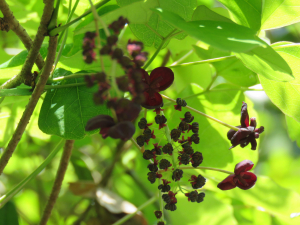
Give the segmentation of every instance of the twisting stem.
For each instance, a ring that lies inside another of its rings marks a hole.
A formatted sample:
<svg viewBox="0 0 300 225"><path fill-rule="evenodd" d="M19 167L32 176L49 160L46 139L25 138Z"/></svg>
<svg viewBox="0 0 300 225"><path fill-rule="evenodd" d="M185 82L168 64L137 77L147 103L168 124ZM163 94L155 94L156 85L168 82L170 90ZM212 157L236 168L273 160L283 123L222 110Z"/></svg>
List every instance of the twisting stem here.
<svg viewBox="0 0 300 225"><path fill-rule="evenodd" d="M130 214L127 215L122 218L116 222L111 225L119 225L123 224L123 223L131 218L135 215L141 210L150 205L154 202L155 202L158 197L159 196L153 196L153 197L143 204L137 208L137 209L134 213Z"/></svg>
<svg viewBox="0 0 300 225"><path fill-rule="evenodd" d="M57 38L55 35L54 37L50 37L47 58L42 72L37 84L27 105L25 110L11 139L0 160L0 175L1 175L4 169L13 153L21 138L26 128L26 127L30 120L32 114L40 97L43 92L45 86L51 72L54 61L56 51L57 43Z"/></svg>
<svg viewBox="0 0 300 225"><path fill-rule="evenodd" d="M238 128L226 123L219 120L213 117L208 115L193 108L188 106L186 106L184 107L198 114L203 116L216 122L220 124L236 131L238 131ZM170 98L162 94L161 95L163 98L168 100L174 103L176 103L176 100Z"/></svg>
<svg viewBox="0 0 300 225"><path fill-rule="evenodd" d="M54 183L53 187L46 206L41 220L40 225L46 225L49 218L50 218L51 212L53 208L60 191L63 180L68 166L72 151L74 143L74 140L66 140L64 147L64 149L60 162L59 166Z"/></svg>
<svg viewBox="0 0 300 225"><path fill-rule="evenodd" d="M16 33L16 34L20 39L28 51L29 51L32 45L32 40L26 31L20 24L16 18L14 17L13 13L10 9L8 4L7 4L5 0L0 0L0 9L3 14L5 19L8 23L10 27L11 30ZM40 53L39 52L35 61L36 64L40 71L42 69L44 65L44 61Z"/></svg>
<svg viewBox="0 0 300 225"><path fill-rule="evenodd" d="M232 172L220 169L209 167L207 167L199 166L195 168L196 167L190 167L186 166L188 167L181 167L179 168L183 170L188 169L200 169L211 170L225 173L230 174L234 174L234 172ZM158 170L158 173L162 173L169 170L170 169L166 170L165 169L163 170Z"/></svg>
<svg viewBox="0 0 300 225"><path fill-rule="evenodd" d="M156 57L161 49L164 45L166 41L168 41L171 36L174 32L176 32L177 29L175 29L172 31L163 39L162 40L161 44L159 46L156 51L152 56L147 62L144 66L143 69L146 70L148 66L149 66Z"/></svg>
<svg viewBox="0 0 300 225"><path fill-rule="evenodd" d="M31 70L36 59L46 34L48 30L48 25L52 15L53 10L54 0L45 0L45 5L43 13L39 27L31 48L30 49L25 62L20 73L12 78L6 82L0 87L3 89L7 89L15 87L19 85L23 82L27 80L31 81ZM56 48L53 50L56 51Z"/></svg>

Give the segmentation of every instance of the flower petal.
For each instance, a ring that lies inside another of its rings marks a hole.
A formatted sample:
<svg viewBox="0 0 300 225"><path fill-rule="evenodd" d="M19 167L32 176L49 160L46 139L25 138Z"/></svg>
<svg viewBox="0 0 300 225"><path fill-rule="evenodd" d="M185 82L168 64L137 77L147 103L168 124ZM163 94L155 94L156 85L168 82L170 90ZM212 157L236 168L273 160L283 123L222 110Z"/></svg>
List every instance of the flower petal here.
<svg viewBox="0 0 300 225"><path fill-rule="evenodd" d="M243 176L242 175L243 180L247 183L245 184L247 185L243 184L239 179L236 183L236 185L240 188L244 190L251 189L249 188L253 187L257 180L257 178L255 174L250 172L245 172Z"/></svg>
<svg viewBox="0 0 300 225"><path fill-rule="evenodd" d="M254 165L254 163L252 161L248 160L243 160L243 161L237 164L236 164L234 172L237 176L238 175L242 172L245 172L251 170Z"/></svg>
<svg viewBox="0 0 300 225"><path fill-rule="evenodd" d="M146 99L144 103L143 103L140 105L147 109L153 109L158 108L163 106L163 101L161 95L158 93L154 93L154 97L152 98L151 98L148 92L144 92L145 99Z"/></svg>
<svg viewBox="0 0 300 225"><path fill-rule="evenodd" d="M240 128L233 136L231 139L231 143L234 147L235 146L241 143L241 140L247 137L247 136L251 134L251 131L246 128Z"/></svg>
<svg viewBox="0 0 300 225"><path fill-rule="evenodd" d="M135 132L135 127L131 122L127 121L123 122L121 122L110 128L107 133L108 135L109 136L115 139L120 139L124 141L130 139L133 135Z"/></svg>
<svg viewBox="0 0 300 225"><path fill-rule="evenodd" d="M230 129L227 134L227 137L230 141L234 135L237 131L236 131L232 129ZM236 126L237 128L241 128L241 126Z"/></svg>
<svg viewBox="0 0 300 225"><path fill-rule="evenodd" d="M95 130L96 129L110 127L114 125L115 123L112 117L107 115L98 115L98 116L91 118L87 123L85 129L87 131Z"/></svg>
<svg viewBox="0 0 300 225"><path fill-rule="evenodd" d="M256 150L257 144L257 140L256 142L254 134L252 135L251 136L248 140L250 141L251 145L251 150Z"/></svg>
<svg viewBox="0 0 300 225"><path fill-rule="evenodd" d="M158 83L158 88L157 86L158 91L162 91L166 89L173 83L174 79L174 74L172 70L166 67L158 67L151 72L150 76L150 80L151 84L154 80L161 78L159 82Z"/></svg>
<svg viewBox="0 0 300 225"><path fill-rule="evenodd" d="M221 182L219 183L217 187L222 190L228 190L232 189L236 187L236 185L234 181L234 179L235 175L233 174L230 175Z"/></svg>
<svg viewBox="0 0 300 225"><path fill-rule="evenodd" d="M249 117L247 109L247 105L244 101L241 109L241 127L244 128L248 127L249 125Z"/></svg>

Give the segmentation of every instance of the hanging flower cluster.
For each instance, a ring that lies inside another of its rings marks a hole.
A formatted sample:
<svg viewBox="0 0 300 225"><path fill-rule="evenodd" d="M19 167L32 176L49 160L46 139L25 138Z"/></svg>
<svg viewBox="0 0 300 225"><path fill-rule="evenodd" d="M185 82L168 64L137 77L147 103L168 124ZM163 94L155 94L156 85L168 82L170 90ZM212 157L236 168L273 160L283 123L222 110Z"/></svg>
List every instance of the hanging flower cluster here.
<svg viewBox="0 0 300 225"><path fill-rule="evenodd" d="M170 134L164 134L171 136L172 142L160 146L158 143L153 144L154 148L151 150L145 150L143 154L143 158L151 162L148 166L149 171L148 174L148 179L151 183L155 183L158 178L160 182L158 189L163 193L162 198L165 203L165 209L168 210L173 211L177 209L177 200L176 195L181 188L179 186L184 174L180 166L183 164L186 165L190 164L195 168L201 164L203 160L202 152L194 151L192 146L195 144L199 144L200 140L198 133L199 125L197 122L193 122L194 118L190 112L186 112L178 125L178 127L173 129ZM196 191L205 185L205 178L201 175L193 175L188 177L190 183L187 183L193 191L187 191L184 193L188 201L201 203L204 200L205 193ZM142 135L141 135L136 138L138 145L143 146L148 143L151 138L155 139L156 138L153 132L150 128L153 124L147 122L146 118L141 118L138 124L139 128L144 130ZM155 118L155 122L158 126L159 131L166 126L167 118L163 115L157 114ZM190 130L192 134L185 138L189 132Z"/></svg>

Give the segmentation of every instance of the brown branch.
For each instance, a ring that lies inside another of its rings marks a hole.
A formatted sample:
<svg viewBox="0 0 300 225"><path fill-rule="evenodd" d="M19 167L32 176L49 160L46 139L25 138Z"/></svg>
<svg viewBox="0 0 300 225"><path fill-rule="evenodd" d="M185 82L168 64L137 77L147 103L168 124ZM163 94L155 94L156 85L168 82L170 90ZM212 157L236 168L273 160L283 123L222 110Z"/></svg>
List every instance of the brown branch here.
<svg viewBox="0 0 300 225"><path fill-rule="evenodd" d="M13 153L21 138L24 132L26 127L29 122L33 112L40 97L43 92L45 86L51 72L55 57L56 53L57 41L57 37L50 37L47 58L39 80L35 88L23 114L13 135L11 139L0 160L0 176L4 169Z"/></svg>
<svg viewBox="0 0 300 225"><path fill-rule="evenodd" d="M52 190L50 195L46 206L41 220L40 225L46 225L49 218L50 218L51 212L58 197L61 187L66 171L68 166L72 151L74 143L74 140L66 140L63 153L61 159L57 173Z"/></svg>
<svg viewBox="0 0 300 225"><path fill-rule="evenodd" d="M14 17L13 13L10 9L8 4L4 1L6 0L0 0L0 9L4 16L5 22L8 23L9 27L12 31L16 33L16 34L21 40L25 46L28 51L29 51L32 45L32 41L25 29L21 26L17 19ZM35 61L35 62L38 67L41 71L44 65L44 61L40 53L39 52Z"/></svg>
<svg viewBox="0 0 300 225"><path fill-rule="evenodd" d="M36 59L40 49L45 36L48 30L47 27L50 21L52 14L54 6L54 0L44 0L45 4L45 5L39 28L38 29L37 33L28 54L25 62L20 73L12 78L6 82L0 87L3 89L7 89L15 87L26 81L30 81L31 79L31 70ZM4 1L5 0L0 0L0 1ZM56 52L56 47L55 50Z"/></svg>

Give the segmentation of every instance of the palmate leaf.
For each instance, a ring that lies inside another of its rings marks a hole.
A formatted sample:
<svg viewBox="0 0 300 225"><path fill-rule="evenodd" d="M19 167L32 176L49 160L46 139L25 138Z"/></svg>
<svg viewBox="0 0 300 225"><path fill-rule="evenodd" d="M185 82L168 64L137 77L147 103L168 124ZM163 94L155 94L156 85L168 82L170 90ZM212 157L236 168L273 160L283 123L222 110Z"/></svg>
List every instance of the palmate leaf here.
<svg viewBox="0 0 300 225"><path fill-rule="evenodd" d="M296 141L298 146L300 147L300 122L299 122L291 117L290 117L286 115L286 121L289 135L292 141Z"/></svg>
<svg viewBox="0 0 300 225"><path fill-rule="evenodd" d="M178 15L169 11L164 10L160 8L154 9L154 11L163 18L162 19L166 21L172 25L180 30L185 31L189 35L212 46L226 51L243 52L248 51L258 46L266 46L266 43L255 37L255 32L249 28L235 24L219 21L209 21L203 20L197 21L187 22L182 18Z"/></svg>
<svg viewBox="0 0 300 225"><path fill-rule="evenodd" d="M300 21L300 3L299 1L291 0L264 0L263 2L262 21L262 29L273 29L285 26L296 23Z"/></svg>
<svg viewBox="0 0 300 225"><path fill-rule="evenodd" d="M98 130L87 132L85 130L85 126L88 120L95 116L102 114L108 115L111 111L104 105L95 105L93 101L93 95L98 89L96 85L92 88L88 88L85 86L74 87L55 89L48 90L41 108L39 119L39 128L47 134L56 135L69 140L75 140L84 138L86 135L98 132ZM66 76L72 73L63 69L56 69L53 77ZM72 79L66 80L63 84L68 84L85 82L83 78L79 79ZM55 86L63 83L57 82ZM83 73L87 71L79 71Z"/></svg>
<svg viewBox="0 0 300 225"><path fill-rule="evenodd" d="M295 79L291 81L287 82L283 82L275 81L267 79L259 74L260 81L266 93L270 99L282 112L300 122L300 72L299 68L300 60L300 45L296 44L289 44L287 45L279 46L275 47L276 51L282 56L292 69Z"/></svg>
<svg viewBox="0 0 300 225"><path fill-rule="evenodd" d="M233 19L236 23L250 28L256 31L260 30L261 24L262 1L262 0L230 0L232 1L224 0L217 0L227 7L228 8L231 14Z"/></svg>

